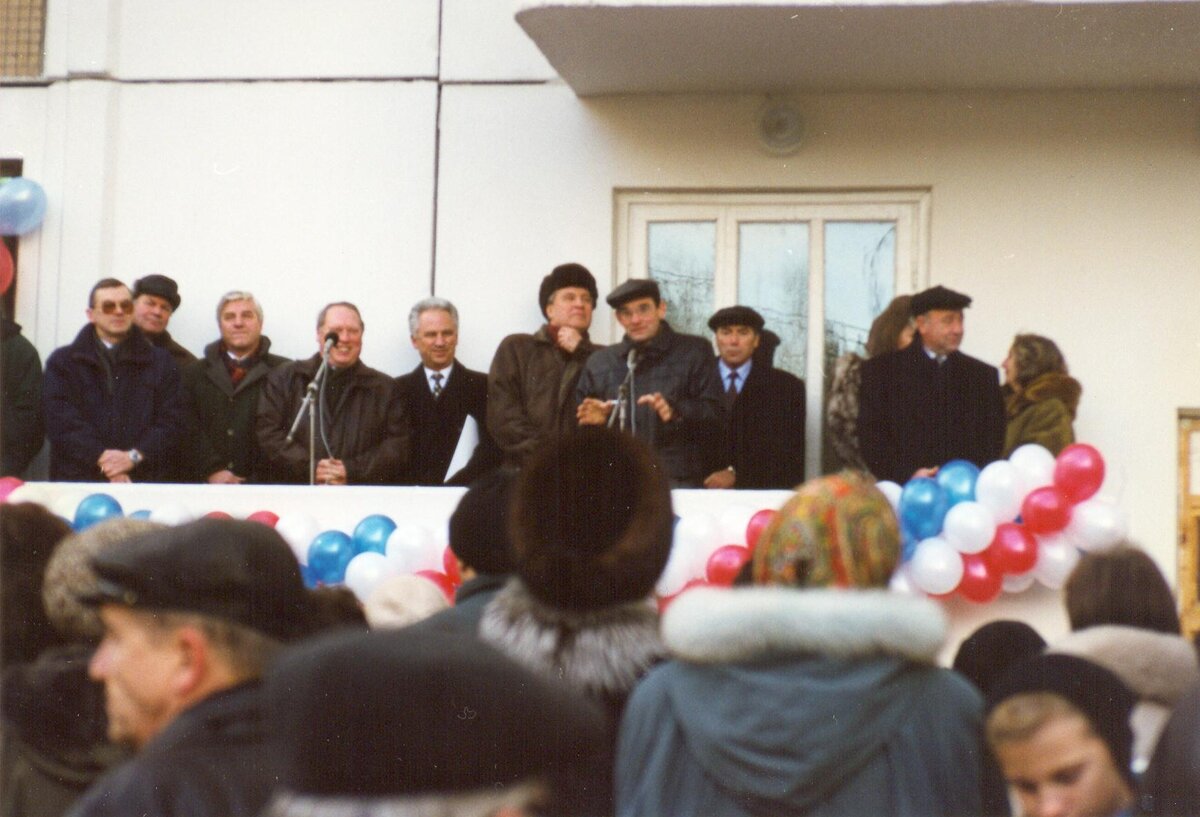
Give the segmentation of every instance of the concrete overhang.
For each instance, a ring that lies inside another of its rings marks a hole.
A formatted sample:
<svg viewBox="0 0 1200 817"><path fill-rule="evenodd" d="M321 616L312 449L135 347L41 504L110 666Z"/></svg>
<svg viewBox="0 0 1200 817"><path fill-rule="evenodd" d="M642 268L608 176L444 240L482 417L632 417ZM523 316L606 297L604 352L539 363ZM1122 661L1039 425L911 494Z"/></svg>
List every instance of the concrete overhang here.
<svg viewBox="0 0 1200 817"><path fill-rule="evenodd" d="M527 4L515 18L577 95L664 93L992 89L1127 89L1200 87L1200 4L1197 0L1101 2L1075 0L1071 2L968 0L941 2L882 0L875 2L810 2L626 0L622 2L562 0Z"/></svg>

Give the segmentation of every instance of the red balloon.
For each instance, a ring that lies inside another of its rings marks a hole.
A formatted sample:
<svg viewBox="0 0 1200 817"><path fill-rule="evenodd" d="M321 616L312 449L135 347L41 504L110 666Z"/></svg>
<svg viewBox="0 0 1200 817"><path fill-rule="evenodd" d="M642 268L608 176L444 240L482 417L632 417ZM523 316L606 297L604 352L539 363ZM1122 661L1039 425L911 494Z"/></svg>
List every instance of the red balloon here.
<svg viewBox="0 0 1200 817"><path fill-rule="evenodd" d="M9 495L19 487L24 484L22 480L16 477L10 476L0 477L0 503L6 502Z"/></svg>
<svg viewBox="0 0 1200 817"><path fill-rule="evenodd" d="M993 571L982 554L962 554L964 566L963 576L957 589L960 595L972 602L979 603L987 603L999 596L1003 586L1002 575L997 571Z"/></svg>
<svg viewBox="0 0 1200 817"><path fill-rule="evenodd" d="M1030 532L1037 534L1048 534L1063 530L1071 519L1071 503L1060 489L1054 486L1044 486L1034 490L1027 495L1022 503L1021 514L1023 523Z"/></svg>
<svg viewBox="0 0 1200 817"><path fill-rule="evenodd" d="M706 571L707 580L713 584L723 586L730 586L744 565L751 557L751 553L748 548L738 545L726 545L716 549L710 556L707 562Z"/></svg>
<svg viewBox="0 0 1200 817"><path fill-rule="evenodd" d="M1079 443L1066 446L1057 458L1054 473L1054 485L1059 488L1073 505L1089 498L1096 494L1104 481L1105 473L1105 463L1099 451L1091 445Z"/></svg>
<svg viewBox="0 0 1200 817"><path fill-rule="evenodd" d="M429 580L439 587L450 603L453 604L455 592L454 587L450 579L446 574L432 570L422 570L416 572L414 575L420 576Z"/></svg>
<svg viewBox="0 0 1200 817"><path fill-rule="evenodd" d="M455 588L462 584L463 580L458 560L451 547L447 546L444 551L443 556L443 562L444 572Z"/></svg>
<svg viewBox="0 0 1200 817"><path fill-rule="evenodd" d="M658 597L658 607L660 615L665 612L672 602L685 593L696 587L703 587L714 586L704 579L697 578L688 581L681 589L674 594L667 596Z"/></svg>
<svg viewBox="0 0 1200 817"><path fill-rule="evenodd" d="M217 510L204 514L203 518L220 519L233 519L232 515L226 512Z"/></svg>
<svg viewBox="0 0 1200 817"><path fill-rule="evenodd" d="M1008 522L998 525L992 542L981 555L995 573L1006 575L1026 573L1036 565L1037 557L1037 542L1034 536L1019 523Z"/></svg>
<svg viewBox="0 0 1200 817"><path fill-rule="evenodd" d="M267 510L260 510L249 515L245 518L249 521L258 522L267 526L274 528L279 518L277 514Z"/></svg>
<svg viewBox="0 0 1200 817"><path fill-rule="evenodd" d="M0 240L0 294L6 293L13 282L14 276L14 261L7 246Z"/></svg>
<svg viewBox="0 0 1200 817"><path fill-rule="evenodd" d="M777 514L777 511L772 509L763 509L754 514L747 525L746 532L746 545L752 552L756 546L763 532Z"/></svg>

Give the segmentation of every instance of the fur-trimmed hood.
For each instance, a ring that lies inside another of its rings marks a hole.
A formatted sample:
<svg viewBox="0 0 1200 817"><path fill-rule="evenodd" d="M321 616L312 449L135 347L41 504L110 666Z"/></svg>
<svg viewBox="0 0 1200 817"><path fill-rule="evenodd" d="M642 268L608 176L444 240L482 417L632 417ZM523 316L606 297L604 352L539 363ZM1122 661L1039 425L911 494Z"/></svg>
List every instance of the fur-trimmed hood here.
<svg viewBox="0 0 1200 817"><path fill-rule="evenodd" d="M698 588L688 591L673 602L663 617L663 638L672 655L692 663L731 663L800 655L818 655L844 659L889 656L932 665L947 635L945 615L934 601L877 590L802 590L780 587L754 587L729 590Z"/></svg>
<svg viewBox="0 0 1200 817"><path fill-rule="evenodd" d="M1048 648L1048 652L1068 654L1089 660L1113 672L1141 700L1148 700L1170 707L1192 686L1200 682L1200 666L1195 649L1182 636L1132 627L1116 625L1100 625L1072 632Z"/></svg>
<svg viewBox="0 0 1200 817"><path fill-rule="evenodd" d="M1019 393L1009 387L1005 386L1005 398L1007 417L1014 417L1028 406L1051 399L1058 399L1064 404L1071 418L1075 418L1083 387L1078 381L1068 375L1055 372L1048 372L1033 379Z"/></svg>
<svg viewBox="0 0 1200 817"><path fill-rule="evenodd" d="M633 602L584 611L569 610L547 606L532 595L519 578L513 578L484 609L479 629L480 637L528 668L545 676L560 678L587 694L611 698L625 696L649 668L664 658L666 652L659 635L657 612L649 602Z"/></svg>

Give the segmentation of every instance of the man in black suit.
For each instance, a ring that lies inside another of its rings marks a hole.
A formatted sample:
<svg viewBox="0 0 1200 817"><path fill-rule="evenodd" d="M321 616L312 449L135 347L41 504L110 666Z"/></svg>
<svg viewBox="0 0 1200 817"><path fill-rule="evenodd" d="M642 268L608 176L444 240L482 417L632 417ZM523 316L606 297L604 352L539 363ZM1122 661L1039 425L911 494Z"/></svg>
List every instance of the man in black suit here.
<svg viewBox="0 0 1200 817"><path fill-rule="evenodd" d="M458 337L458 311L449 300L432 297L420 301L410 310L409 321L412 343L422 360L412 372L397 379L411 424L409 467L403 483L421 485L467 485L500 464L501 454L486 428L487 375L468 369L454 359ZM478 442L468 463L452 474L448 472L468 416L474 419Z"/></svg>
<svg viewBox="0 0 1200 817"><path fill-rule="evenodd" d="M778 338L772 333L763 333L764 319L757 311L744 305L719 309L707 322L714 332L718 353L716 364L729 410L725 438L713 446L710 473L703 483L706 488L791 489L804 480L806 393L804 381L785 371L774 368L772 361Z"/></svg>
<svg viewBox="0 0 1200 817"><path fill-rule="evenodd" d="M1005 415L997 368L958 351L963 337L963 310L971 304L971 297L937 285L914 296L910 304L919 337L905 349L872 358L863 363L858 431L862 455L876 478L903 484L915 476L932 476L943 463L961 457L981 467L1000 457L1004 441Z"/></svg>

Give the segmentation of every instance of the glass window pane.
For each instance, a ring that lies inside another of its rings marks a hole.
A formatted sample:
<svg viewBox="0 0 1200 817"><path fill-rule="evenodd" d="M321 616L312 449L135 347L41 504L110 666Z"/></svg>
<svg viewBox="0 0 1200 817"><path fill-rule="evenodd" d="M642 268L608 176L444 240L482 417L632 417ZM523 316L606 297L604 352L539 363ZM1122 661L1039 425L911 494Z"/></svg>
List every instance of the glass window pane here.
<svg viewBox="0 0 1200 817"><path fill-rule="evenodd" d="M668 303L667 320L676 331L705 335L706 323L713 310L716 249L716 223L712 221L700 222L653 222L648 225L648 268L650 277L659 282L663 299Z"/></svg>
<svg viewBox="0 0 1200 817"><path fill-rule="evenodd" d="M862 354L872 321L888 304L895 295L895 222L827 222L825 230L825 311L826 360L830 362L843 352L850 351Z"/></svg>
<svg viewBox="0 0 1200 817"><path fill-rule="evenodd" d="M739 225L738 303L753 307L763 315L768 329L780 337L781 342L775 354L775 365L803 378L805 374L807 347L808 305L809 225L804 222L746 222Z"/></svg>

